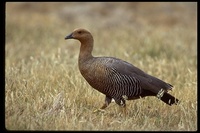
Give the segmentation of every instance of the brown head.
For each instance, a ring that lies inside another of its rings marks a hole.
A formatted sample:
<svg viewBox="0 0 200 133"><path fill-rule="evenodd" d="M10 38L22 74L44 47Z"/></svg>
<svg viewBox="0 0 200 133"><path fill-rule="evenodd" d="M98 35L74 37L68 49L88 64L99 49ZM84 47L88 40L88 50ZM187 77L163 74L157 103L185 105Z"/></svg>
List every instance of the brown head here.
<svg viewBox="0 0 200 133"><path fill-rule="evenodd" d="M92 53L91 55L93 48L93 38L90 32L84 29L78 28L80 29L75 29L72 33L65 37L65 39L75 39L80 41L81 43L80 51L79 56L79 62L81 62L83 59L83 61L87 59L92 57ZM80 65L81 63L79 63L79 64Z"/></svg>
<svg viewBox="0 0 200 133"><path fill-rule="evenodd" d="M90 32L84 29L80 28L79 29L75 29L72 33L65 37L65 39L76 39L80 41L82 43L91 42L91 40L93 44L93 38Z"/></svg>

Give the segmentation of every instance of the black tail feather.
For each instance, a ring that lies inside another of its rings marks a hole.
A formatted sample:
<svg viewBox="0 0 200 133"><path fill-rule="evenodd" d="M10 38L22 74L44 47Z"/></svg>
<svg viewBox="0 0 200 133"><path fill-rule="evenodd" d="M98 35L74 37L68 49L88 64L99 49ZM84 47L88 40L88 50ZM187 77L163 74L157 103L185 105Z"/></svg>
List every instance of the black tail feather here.
<svg viewBox="0 0 200 133"><path fill-rule="evenodd" d="M176 104L180 101L178 99L168 93L164 93L164 94L161 98L162 101L171 106L172 104Z"/></svg>

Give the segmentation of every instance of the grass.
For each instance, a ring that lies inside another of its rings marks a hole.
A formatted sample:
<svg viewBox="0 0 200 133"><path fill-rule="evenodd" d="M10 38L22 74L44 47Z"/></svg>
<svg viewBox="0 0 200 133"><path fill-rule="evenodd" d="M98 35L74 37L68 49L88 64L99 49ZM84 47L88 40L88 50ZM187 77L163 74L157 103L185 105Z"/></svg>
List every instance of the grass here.
<svg viewBox="0 0 200 133"><path fill-rule="evenodd" d="M154 131L193 131L197 130L197 48L196 3L121 3L82 3L12 3L8 2L6 5L6 37L5 98L5 124L7 130L109 130ZM120 107L113 102L104 112L93 113L94 110L102 106L104 99L104 95L91 88L81 75L78 69L77 61L80 46L79 42L70 40L65 41L64 37L78 27L83 27L90 30L94 37L95 43L93 55L98 56L113 56L128 61L146 72L172 84L174 88L171 94L182 100L180 104L176 106L167 106L155 97L148 97L143 99L132 101L127 101L127 115L125 118L120 112ZM76 14L81 11L82 14Z"/></svg>

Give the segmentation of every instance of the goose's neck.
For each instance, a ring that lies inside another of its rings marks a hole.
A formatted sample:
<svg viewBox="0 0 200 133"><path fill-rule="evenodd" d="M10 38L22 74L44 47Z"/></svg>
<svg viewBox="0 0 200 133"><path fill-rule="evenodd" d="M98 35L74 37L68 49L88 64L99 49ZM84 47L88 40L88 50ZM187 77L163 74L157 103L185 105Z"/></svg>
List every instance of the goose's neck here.
<svg viewBox="0 0 200 133"><path fill-rule="evenodd" d="M81 41L81 44L79 56L79 63L85 62L86 61L94 57L92 56L93 44L93 39L90 40L85 41Z"/></svg>

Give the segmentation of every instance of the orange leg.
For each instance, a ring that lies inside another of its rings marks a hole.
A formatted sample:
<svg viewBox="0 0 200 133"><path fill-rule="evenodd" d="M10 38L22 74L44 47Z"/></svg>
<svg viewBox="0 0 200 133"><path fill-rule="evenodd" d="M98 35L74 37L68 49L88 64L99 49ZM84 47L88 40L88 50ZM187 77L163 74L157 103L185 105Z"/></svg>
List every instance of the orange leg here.
<svg viewBox="0 0 200 133"><path fill-rule="evenodd" d="M127 113L126 109L126 105L122 107L122 113L126 118Z"/></svg>
<svg viewBox="0 0 200 133"><path fill-rule="evenodd" d="M120 107L121 112L126 118L126 113L127 115L126 110L126 101L124 101L128 98L124 97L126 98L123 97L119 99L115 99L115 101Z"/></svg>
<svg viewBox="0 0 200 133"><path fill-rule="evenodd" d="M95 111L92 112L104 111L102 110L105 109L107 106L108 108L108 106L111 102L112 98L108 96L106 96L105 101L105 102L101 108L100 109L96 109Z"/></svg>

